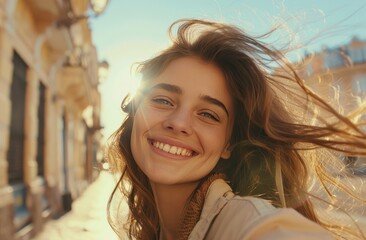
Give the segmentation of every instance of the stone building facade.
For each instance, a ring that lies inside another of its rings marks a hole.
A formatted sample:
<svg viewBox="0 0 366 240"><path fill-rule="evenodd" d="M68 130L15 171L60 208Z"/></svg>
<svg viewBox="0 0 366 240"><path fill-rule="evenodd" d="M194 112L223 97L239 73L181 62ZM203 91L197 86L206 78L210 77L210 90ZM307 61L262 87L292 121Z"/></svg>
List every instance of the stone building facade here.
<svg viewBox="0 0 366 240"><path fill-rule="evenodd" d="M93 169L94 164L101 156L100 136L100 94L98 90L99 78L98 71L100 66L86 14L89 8L89 0L0 0L0 239L4 240L27 239L39 232L46 220L59 215L69 210L72 200L78 197L89 183L95 178L96 173Z"/></svg>

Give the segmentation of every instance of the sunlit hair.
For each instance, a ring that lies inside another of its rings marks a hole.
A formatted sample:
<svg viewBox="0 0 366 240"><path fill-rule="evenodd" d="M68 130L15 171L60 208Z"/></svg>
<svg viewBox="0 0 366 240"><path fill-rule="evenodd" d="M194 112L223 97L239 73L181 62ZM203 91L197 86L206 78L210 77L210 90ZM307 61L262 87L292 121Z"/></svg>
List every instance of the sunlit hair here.
<svg viewBox="0 0 366 240"><path fill-rule="evenodd" d="M331 189L339 189L356 198L348 186L342 184L336 179L335 172L340 170L344 166L333 155L349 154L356 155L366 155L366 134L346 117L339 114L325 101L309 90L297 74L295 69L284 57L282 51L277 50L256 38L252 38L235 26L199 20L181 20L173 24L169 30L173 45L155 57L141 64L139 70L142 75L141 86L138 93L133 98L125 97L121 108L127 113L127 117L113 137L109 153L109 160L116 172L123 173L110 199L110 205L118 189L126 196L130 212L125 227L130 238L143 239L154 239L159 233L159 218L152 191L148 179L135 162L131 152L130 141L134 115L145 90L149 86L149 82L158 76L175 59L190 56L199 58L215 65L224 73L228 90L234 102L235 119L230 144L232 152L229 161L219 161L212 173L224 173L234 192L243 196L251 195L270 200L275 207L292 207L309 219L324 226L337 236L346 234L363 237L361 233L329 221L318 213L311 203L316 199L324 198L324 202L334 203ZM113 213L109 212L109 220L117 231L120 223L112 220ZM311 189L314 178L317 183L318 189Z"/></svg>

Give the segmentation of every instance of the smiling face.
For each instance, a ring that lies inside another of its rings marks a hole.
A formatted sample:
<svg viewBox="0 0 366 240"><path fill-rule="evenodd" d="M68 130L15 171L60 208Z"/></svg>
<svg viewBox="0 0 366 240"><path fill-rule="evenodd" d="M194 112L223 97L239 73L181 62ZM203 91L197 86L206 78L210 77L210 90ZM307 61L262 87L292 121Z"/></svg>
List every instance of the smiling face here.
<svg viewBox="0 0 366 240"><path fill-rule="evenodd" d="M233 106L231 97L227 89L222 71L214 65L194 57L183 57L171 62L160 75L151 81L146 89L134 117L131 139L131 150L136 163L147 176L151 182L163 184L170 184L195 183L207 175L215 166L220 158L227 158L231 155L228 150L230 137L233 124Z"/></svg>

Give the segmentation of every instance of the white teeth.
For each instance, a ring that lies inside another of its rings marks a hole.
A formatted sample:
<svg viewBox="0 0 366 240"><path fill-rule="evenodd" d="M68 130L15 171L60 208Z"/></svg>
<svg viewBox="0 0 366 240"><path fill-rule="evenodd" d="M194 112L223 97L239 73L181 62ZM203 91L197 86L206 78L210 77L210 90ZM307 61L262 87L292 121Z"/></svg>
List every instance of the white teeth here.
<svg viewBox="0 0 366 240"><path fill-rule="evenodd" d="M153 144L153 146L166 152L177 155L186 156L192 156L192 151L182 148L175 146L170 146L169 144L165 144L157 141L154 141Z"/></svg>
<svg viewBox="0 0 366 240"><path fill-rule="evenodd" d="M169 153L174 154L176 154L177 150L177 148L178 147L174 146L170 148Z"/></svg>
<svg viewBox="0 0 366 240"><path fill-rule="evenodd" d="M167 144L165 144L162 150L166 152L169 152L170 146Z"/></svg>

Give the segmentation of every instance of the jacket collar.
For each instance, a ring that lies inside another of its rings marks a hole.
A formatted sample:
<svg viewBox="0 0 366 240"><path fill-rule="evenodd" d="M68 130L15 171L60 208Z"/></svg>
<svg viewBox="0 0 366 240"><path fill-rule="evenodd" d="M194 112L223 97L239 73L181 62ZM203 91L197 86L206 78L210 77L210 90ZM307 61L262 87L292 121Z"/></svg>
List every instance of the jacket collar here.
<svg viewBox="0 0 366 240"><path fill-rule="evenodd" d="M231 199L234 195L230 186L222 179L216 179L216 180L212 182L207 192L205 199L205 203L203 207L201 215L201 219L207 218L209 216L213 209L218 207L218 200L223 197L227 200Z"/></svg>
<svg viewBox="0 0 366 240"><path fill-rule="evenodd" d="M204 205L201 214L200 219L195 226L188 238L189 240L198 239L204 239L207 232L209 228L213 222L215 218L220 212L227 203L234 195L229 185L222 179L216 179L210 185L206 194L205 199Z"/></svg>

